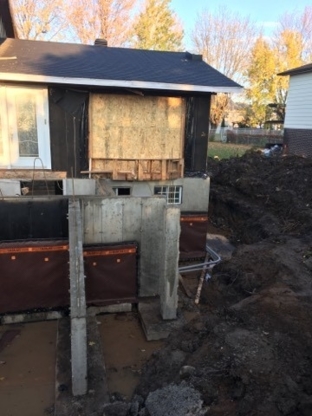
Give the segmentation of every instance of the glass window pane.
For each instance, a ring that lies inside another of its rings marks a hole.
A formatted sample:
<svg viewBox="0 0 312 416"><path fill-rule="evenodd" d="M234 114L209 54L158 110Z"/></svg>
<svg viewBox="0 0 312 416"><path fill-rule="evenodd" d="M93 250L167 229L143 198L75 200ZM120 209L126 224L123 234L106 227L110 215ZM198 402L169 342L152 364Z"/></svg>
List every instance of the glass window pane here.
<svg viewBox="0 0 312 416"><path fill-rule="evenodd" d="M35 157L39 156L38 141L37 127L36 112L36 98L34 94L24 94L19 94L15 97L16 103L16 121L17 131L19 146L19 155L22 157Z"/></svg>

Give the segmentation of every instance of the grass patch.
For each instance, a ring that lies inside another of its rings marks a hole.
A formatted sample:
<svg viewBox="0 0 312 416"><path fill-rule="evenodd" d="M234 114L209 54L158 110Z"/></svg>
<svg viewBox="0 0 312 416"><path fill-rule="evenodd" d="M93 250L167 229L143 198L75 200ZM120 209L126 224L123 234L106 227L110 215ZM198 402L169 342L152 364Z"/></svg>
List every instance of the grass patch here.
<svg viewBox="0 0 312 416"><path fill-rule="evenodd" d="M239 157L241 156L247 151L255 148L255 146L251 145L234 144L228 143L213 142L209 142L208 147L208 156L213 158L216 156L220 159L227 159L233 157Z"/></svg>

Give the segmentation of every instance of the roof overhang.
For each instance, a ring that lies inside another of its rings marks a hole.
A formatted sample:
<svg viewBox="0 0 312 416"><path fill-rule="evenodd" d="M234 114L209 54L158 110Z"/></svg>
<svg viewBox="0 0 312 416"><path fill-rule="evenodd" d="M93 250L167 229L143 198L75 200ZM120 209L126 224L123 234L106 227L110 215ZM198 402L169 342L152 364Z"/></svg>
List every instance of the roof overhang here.
<svg viewBox="0 0 312 416"><path fill-rule="evenodd" d="M222 87L194 85L184 84L166 83L143 81L136 81L101 79L82 78L62 77L14 73L0 73L0 81L33 83L46 84L51 84L83 86L104 87L127 88L158 90L166 90L186 92L223 93L237 93L241 92L243 87Z"/></svg>

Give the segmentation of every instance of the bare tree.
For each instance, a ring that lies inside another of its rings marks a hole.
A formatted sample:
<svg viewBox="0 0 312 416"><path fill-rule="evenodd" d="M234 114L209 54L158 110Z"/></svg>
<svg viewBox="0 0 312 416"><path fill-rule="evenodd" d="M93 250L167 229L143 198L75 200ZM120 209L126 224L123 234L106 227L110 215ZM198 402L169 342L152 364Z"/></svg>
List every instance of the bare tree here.
<svg viewBox="0 0 312 416"><path fill-rule="evenodd" d="M238 14L224 7L218 9L217 14L212 14L207 9L198 14L191 36L193 46L197 53L202 54L206 62L217 69L228 77L233 78L238 82L242 81L244 72L247 66L251 48L257 33L256 26L251 22L249 18L242 17Z"/></svg>
<svg viewBox="0 0 312 416"><path fill-rule="evenodd" d="M66 24L63 18L63 0L49 0L45 1L33 0L11 0L15 24L16 26L19 38L25 39L44 40L61 39L61 31L65 28Z"/></svg>
<svg viewBox="0 0 312 416"><path fill-rule="evenodd" d="M137 0L72 0L66 9L67 18L70 28L73 33L74 39L86 44L93 43L96 38L102 38L107 40L109 46L123 46L128 43L130 34L129 34L132 24L132 12Z"/></svg>
<svg viewBox="0 0 312 416"><path fill-rule="evenodd" d="M242 17L238 14L229 10L225 7L221 7L214 15L205 9L198 15L191 36L193 46L196 52L202 54L205 61L212 66L230 78L234 79L238 82L242 82L249 62L251 48L256 37L257 33L256 25L251 22L249 18ZM210 114L210 120L213 125L220 124L225 115L229 99L226 94L219 94L213 98Z"/></svg>
<svg viewBox="0 0 312 416"><path fill-rule="evenodd" d="M293 38L297 38L297 54L303 61L307 63L312 60L312 6L306 6L301 12L297 10L290 12L285 13L281 16L277 30L273 39L273 41L278 47L281 43L281 39L285 38L285 33L292 34Z"/></svg>

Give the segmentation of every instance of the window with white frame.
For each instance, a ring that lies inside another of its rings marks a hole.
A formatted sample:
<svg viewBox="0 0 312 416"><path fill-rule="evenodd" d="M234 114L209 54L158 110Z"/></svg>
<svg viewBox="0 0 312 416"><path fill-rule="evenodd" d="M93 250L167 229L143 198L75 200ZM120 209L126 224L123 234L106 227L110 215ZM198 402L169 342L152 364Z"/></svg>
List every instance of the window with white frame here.
<svg viewBox="0 0 312 416"><path fill-rule="evenodd" d="M0 168L33 168L36 157L41 159L41 161L36 161L36 167L51 168L50 142L49 129L47 88L31 88L11 86L0 86Z"/></svg>
<svg viewBox="0 0 312 416"><path fill-rule="evenodd" d="M154 194L157 195L161 195L166 196L167 203L170 204L181 204L182 202L182 186L156 186L154 189Z"/></svg>

